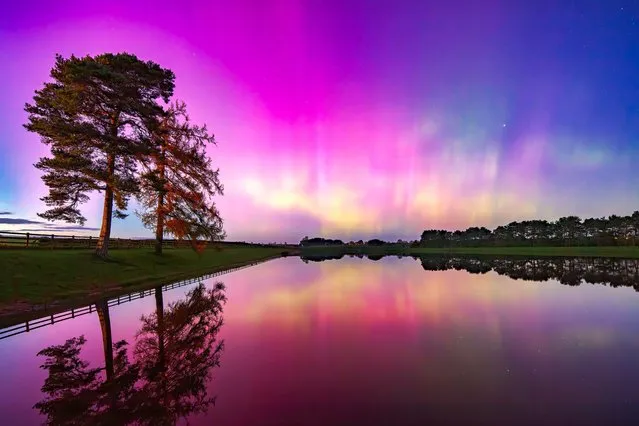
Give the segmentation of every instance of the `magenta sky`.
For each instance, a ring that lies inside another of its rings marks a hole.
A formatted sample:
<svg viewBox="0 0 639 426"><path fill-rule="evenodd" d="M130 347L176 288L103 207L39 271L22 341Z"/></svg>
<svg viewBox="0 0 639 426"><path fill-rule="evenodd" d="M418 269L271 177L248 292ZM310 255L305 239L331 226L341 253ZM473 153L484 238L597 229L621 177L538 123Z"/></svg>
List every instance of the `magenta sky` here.
<svg viewBox="0 0 639 426"><path fill-rule="evenodd" d="M639 208L638 176L632 165L639 134L639 76L637 11L614 0L609 7L587 0L579 9L549 2L463 1L305 1L297 0L52 2L26 0L5 5L0 20L0 210L14 213L1 218L37 219L45 189L32 165L46 151L36 136L24 131L24 105L47 77L56 53L80 55L127 51L175 70L178 98L186 101L195 120L206 123L215 133L220 145L210 152L221 171L227 194L218 201L230 240L295 241L308 234L344 238L417 238L424 228L461 228L473 225L492 227L505 222L536 217L551 219L568 214L587 216L629 213ZM150 236L135 217L114 223L115 236ZM94 199L86 208L89 228L99 223L99 206ZM0 229L23 229L29 226L0 224Z"/></svg>

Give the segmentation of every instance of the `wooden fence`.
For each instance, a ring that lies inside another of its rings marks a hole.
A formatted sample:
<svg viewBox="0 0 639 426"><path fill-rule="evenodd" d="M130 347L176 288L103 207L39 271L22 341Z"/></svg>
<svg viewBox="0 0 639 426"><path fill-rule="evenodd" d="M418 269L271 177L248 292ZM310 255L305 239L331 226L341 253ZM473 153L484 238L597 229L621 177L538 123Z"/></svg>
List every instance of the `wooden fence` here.
<svg viewBox="0 0 639 426"><path fill-rule="evenodd" d="M36 308L42 311L42 316L37 318L4 328L0 328L0 340L31 331L63 321L72 319L96 312L96 307L92 304L72 309L62 312L46 314L48 308L45 304ZM265 262L265 260L261 260L252 263L194 278L184 280L161 286L162 292L195 283L232 272L253 266ZM153 295L156 289L152 288L108 299L107 306L111 307L122 304Z"/></svg>
<svg viewBox="0 0 639 426"><path fill-rule="evenodd" d="M0 249L83 249L95 249L97 244L98 239L96 236L51 234L7 231L0 230ZM155 239L139 239L109 238L109 249L152 248L155 246ZM262 244L238 242L217 241L211 242L209 240L208 245L218 247L229 247L252 246L286 248L291 248L296 247L293 245L281 244ZM187 248L191 247L191 242L186 240L165 239L163 242L163 248Z"/></svg>

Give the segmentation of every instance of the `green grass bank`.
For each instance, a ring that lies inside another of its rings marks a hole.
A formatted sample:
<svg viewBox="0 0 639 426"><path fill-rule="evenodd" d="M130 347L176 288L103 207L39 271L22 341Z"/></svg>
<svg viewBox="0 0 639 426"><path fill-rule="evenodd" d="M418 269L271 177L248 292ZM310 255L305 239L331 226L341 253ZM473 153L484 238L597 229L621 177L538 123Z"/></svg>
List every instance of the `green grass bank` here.
<svg viewBox="0 0 639 426"><path fill-rule="evenodd" d="M94 256L92 250L44 250L38 249L0 250L0 327L4 319L30 313L32 306L46 304L54 309L92 302L102 297L110 297L244 265L281 256L283 248L249 247L229 247L221 250L209 249L198 255L190 249L167 249L163 256L157 256L149 249L127 249L111 251L109 261L104 261ZM474 247L436 248L410 247L390 244L382 246L324 246L304 247L299 250L300 254L307 257L339 256L348 254L375 255L444 255L449 254L515 256L557 256L639 258L639 247L618 246L614 247Z"/></svg>
<svg viewBox="0 0 639 426"><path fill-rule="evenodd" d="M134 249L112 250L108 262L97 258L91 250L0 250L0 317L11 315L29 310L31 306L45 303L68 304L74 301L88 301L105 296L112 296L228 269L271 258L279 257L283 250L279 248L241 247L242 248L208 249L199 255L190 249L167 249L162 256L157 256L149 249Z"/></svg>

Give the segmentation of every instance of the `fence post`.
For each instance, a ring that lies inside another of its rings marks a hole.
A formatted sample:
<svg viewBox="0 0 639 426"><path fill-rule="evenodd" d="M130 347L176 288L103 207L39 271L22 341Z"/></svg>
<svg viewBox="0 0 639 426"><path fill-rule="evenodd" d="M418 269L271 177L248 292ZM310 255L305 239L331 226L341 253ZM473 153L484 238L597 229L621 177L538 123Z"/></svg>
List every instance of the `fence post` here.
<svg viewBox="0 0 639 426"><path fill-rule="evenodd" d="M54 243L54 234L51 234L51 249L53 249Z"/></svg>
<svg viewBox="0 0 639 426"><path fill-rule="evenodd" d="M88 247L91 248L92 238L92 236L89 236L88 243Z"/></svg>
<svg viewBox="0 0 639 426"><path fill-rule="evenodd" d="M71 247L74 248L75 244L75 237L73 234L71 237L72 242L71 243Z"/></svg>
<svg viewBox="0 0 639 426"><path fill-rule="evenodd" d="M26 234L26 246L28 249L29 245L30 235L28 231Z"/></svg>

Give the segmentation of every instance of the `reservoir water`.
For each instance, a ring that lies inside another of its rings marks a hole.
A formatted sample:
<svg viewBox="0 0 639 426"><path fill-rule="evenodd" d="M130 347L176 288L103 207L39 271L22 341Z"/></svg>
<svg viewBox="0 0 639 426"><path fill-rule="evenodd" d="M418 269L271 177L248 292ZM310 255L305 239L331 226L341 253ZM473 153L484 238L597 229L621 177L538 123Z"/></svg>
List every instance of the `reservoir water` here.
<svg viewBox="0 0 639 426"><path fill-rule="evenodd" d="M532 425L637 424L639 417L639 267L637 260L428 257L341 258L337 260L315 261L293 257L274 260L214 278L137 293L116 303L105 301L74 312L74 317L0 339L0 423L5 425L58 424L170 424L219 425L430 425L441 424Z"/></svg>

